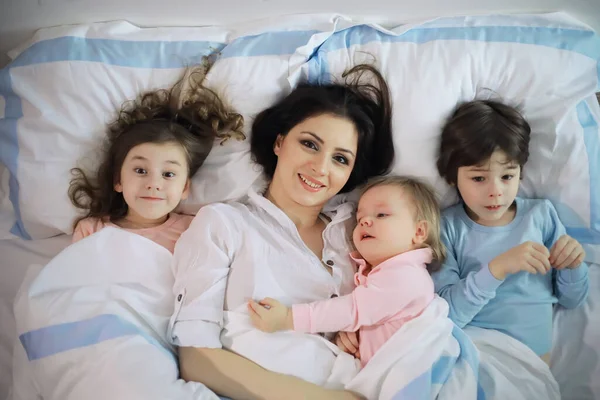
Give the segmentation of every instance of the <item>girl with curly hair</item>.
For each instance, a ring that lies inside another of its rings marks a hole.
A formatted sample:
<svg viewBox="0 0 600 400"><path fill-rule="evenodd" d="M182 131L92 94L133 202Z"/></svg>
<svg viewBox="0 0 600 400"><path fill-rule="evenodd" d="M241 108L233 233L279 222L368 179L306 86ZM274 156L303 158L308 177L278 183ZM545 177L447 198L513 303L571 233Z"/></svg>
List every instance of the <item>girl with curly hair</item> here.
<svg viewBox="0 0 600 400"><path fill-rule="evenodd" d="M242 141L245 137L242 132L243 120L240 115L228 109L214 92L201 85L210 65L206 64L187 70L182 78L169 90L164 89L143 94L136 100L125 103L120 112L118 118L109 128L102 160L96 173L91 176L78 167L71 170L74 175L69 188L69 197L76 207L85 211L84 215L75 221L73 240L75 242L108 226L118 227L144 236L173 252L175 243L183 231L187 229L193 217L172 212L188 195L190 190L190 180L204 162L210 151L216 138L221 139L221 144L232 137Z"/></svg>

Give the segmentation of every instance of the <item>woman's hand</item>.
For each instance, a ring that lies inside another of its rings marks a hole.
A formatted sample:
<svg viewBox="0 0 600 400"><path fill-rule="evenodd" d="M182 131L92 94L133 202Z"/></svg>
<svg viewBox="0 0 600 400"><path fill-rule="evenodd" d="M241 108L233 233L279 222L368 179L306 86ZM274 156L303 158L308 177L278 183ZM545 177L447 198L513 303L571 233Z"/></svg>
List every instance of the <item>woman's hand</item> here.
<svg viewBox="0 0 600 400"><path fill-rule="evenodd" d="M257 303L253 300L248 301L248 308L251 319L255 327L264 332L270 333L283 330L289 330L293 329L293 317L292 310L276 300L270 298L266 298Z"/></svg>
<svg viewBox="0 0 600 400"><path fill-rule="evenodd" d="M338 332L335 337L334 341L337 346L343 351L352 355L358 359L360 359L359 344L359 339L358 332Z"/></svg>

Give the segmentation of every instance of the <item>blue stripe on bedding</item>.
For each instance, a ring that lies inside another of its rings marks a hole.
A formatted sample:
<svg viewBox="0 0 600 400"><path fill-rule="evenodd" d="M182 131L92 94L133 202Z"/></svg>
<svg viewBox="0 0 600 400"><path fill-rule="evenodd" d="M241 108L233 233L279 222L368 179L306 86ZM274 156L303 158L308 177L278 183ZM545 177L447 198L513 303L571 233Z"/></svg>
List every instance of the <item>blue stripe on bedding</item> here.
<svg viewBox="0 0 600 400"><path fill-rule="evenodd" d="M283 55L292 54L298 47L307 43L311 36L319 31L297 31L275 32L239 38L227 45L223 43L204 41L131 41L108 39L98 39L69 36L45 40L35 43L16 58L7 68L19 67L51 62L68 61L76 61L97 62L113 65L136 68L179 68L199 63L203 56L216 52L221 52L221 57L243 57L271 55Z"/></svg>
<svg viewBox="0 0 600 400"><path fill-rule="evenodd" d="M430 399L432 396L432 386L437 385L444 385L454 372L462 373L454 370L461 367L457 365L460 362L465 362L470 369L473 376L477 379L479 372L479 360L478 351L468 336L459 328L455 326L452 333L460 348L460 352L458 356L442 356L435 362L431 368L416 378L394 395L393 400L408 399L415 400L424 399ZM477 400L485 400L486 396L479 382L478 387Z"/></svg>
<svg viewBox="0 0 600 400"><path fill-rule="evenodd" d="M20 341L30 361L36 360L71 350L91 346L109 340L121 337L139 335L143 337L152 344L164 349L157 341L143 332L132 323L112 314L104 314L90 319L53 325L24 333L19 336Z"/></svg>
<svg viewBox="0 0 600 400"><path fill-rule="evenodd" d="M466 333L461 329L455 325L452 332L453 337L456 339L460 347L461 351L459 358L465 360L473 372L474 376L478 378L477 391L477 400L486 400L486 396L484 392L479 374L480 370L479 351Z"/></svg>
<svg viewBox="0 0 600 400"><path fill-rule="evenodd" d="M320 48L320 57L313 58L309 67L311 81L327 83L331 77L327 63L327 57L323 55L330 51L349 49L353 46L362 45L373 42L390 43L406 42L420 44L438 40L461 40L503 43L514 43L536 45L575 52L600 61L600 37L590 30L584 30L546 27L492 26L466 27L427 27L415 28L398 35L389 35L369 26L362 25L334 33ZM597 72L600 81L600 63L598 63Z"/></svg>
<svg viewBox="0 0 600 400"><path fill-rule="evenodd" d="M432 379L431 375L432 371L431 369L416 378L407 385L401 390L395 394L392 400L404 400L408 399L413 400L428 400L432 398L431 393Z"/></svg>
<svg viewBox="0 0 600 400"><path fill-rule="evenodd" d="M78 61L97 62L125 67L142 68L179 68L200 62L204 56L220 50L224 47L224 43L201 41L130 41L107 39L98 39L67 36L42 41L35 43L17 57L7 68L12 68L52 62L67 61Z"/></svg>
<svg viewBox="0 0 600 400"><path fill-rule="evenodd" d="M583 101L576 106L578 119L582 127L585 146L587 154L589 167L590 191L590 229L571 230L569 234L581 242L591 244L600 244L600 131L598 123L594 117L587 103Z"/></svg>
<svg viewBox="0 0 600 400"><path fill-rule="evenodd" d="M321 54L331 51L349 48L356 45L362 45L373 42L391 43L404 42L419 44L440 40L457 40L528 44L548 47L575 52L597 60L600 56L600 38L592 30L562 29L564 28L512 26L449 27L414 28L398 35L389 35L366 25L361 25L334 33L320 48Z"/></svg>
<svg viewBox="0 0 600 400"><path fill-rule="evenodd" d="M12 85L12 79L8 67L0 70L0 91L3 95L5 103L4 118L0 118L0 159L9 170L9 200L11 201L16 218L16 222L9 232L24 239L31 240L31 236L27 233L22 222L20 210L19 193L19 186L17 178L17 167L19 150L18 146L17 123L18 119L23 116L21 99L14 93Z"/></svg>
<svg viewBox="0 0 600 400"><path fill-rule="evenodd" d="M314 30L308 31L294 31L268 32L263 34L238 38L226 46L221 52L221 57L227 58L234 57L247 57L258 56L281 55L290 55L294 53L297 48L306 44L310 39L312 35L321 32Z"/></svg>

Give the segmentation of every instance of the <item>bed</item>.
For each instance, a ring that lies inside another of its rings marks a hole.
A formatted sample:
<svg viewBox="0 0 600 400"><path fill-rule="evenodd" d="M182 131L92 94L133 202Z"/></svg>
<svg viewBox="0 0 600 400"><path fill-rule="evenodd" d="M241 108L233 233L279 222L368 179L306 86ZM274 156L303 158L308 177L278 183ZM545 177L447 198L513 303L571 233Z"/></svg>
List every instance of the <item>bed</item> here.
<svg viewBox="0 0 600 400"><path fill-rule="evenodd" d="M522 196L551 198L570 233L584 242L590 266L590 295L584 307L569 311L556 309L552 371L559 384L563 399L583 400L600 398L600 293L600 129L600 109L594 94L599 90L600 41L591 29L567 14L441 18L387 28L333 15L295 16L227 27L141 29L125 21L45 29L11 53L15 61L2 71L0 143L0 206L0 399L9 396L13 358L12 351L17 335L12 302L30 266L43 266L70 243L71 224L76 214L65 197L69 168L91 155L112 112L121 102L143 90L170 85L183 66L199 61L202 56L219 52L220 62L208 76L212 86L248 119L301 80L322 81L333 79L352 63L376 59L395 91L395 142L399 150L394 172L421 176L435 186L445 206L457 201L452 191L437 176L434 166L435 144L441 118L458 100L498 96L517 100L534 126L532 157L522 187ZM212 201L234 198L244 193L260 174L250 163L246 142L215 149L195 179L192 197L182 206L189 213ZM89 90L104 93L101 97L81 97L79 89L84 82ZM434 54L440 65L430 68ZM209 185L218 178L222 185ZM410 102L402 94L411 92ZM421 163L423 155L430 163Z"/></svg>

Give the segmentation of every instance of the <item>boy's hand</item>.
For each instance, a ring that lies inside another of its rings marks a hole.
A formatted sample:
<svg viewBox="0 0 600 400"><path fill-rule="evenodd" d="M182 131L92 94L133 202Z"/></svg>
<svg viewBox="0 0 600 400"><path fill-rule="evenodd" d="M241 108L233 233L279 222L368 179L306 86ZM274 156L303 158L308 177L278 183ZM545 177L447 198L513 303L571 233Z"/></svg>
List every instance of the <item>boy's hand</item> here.
<svg viewBox="0 0 600 400"><path fill-rule="evenodd" d="M341 331L336 334L334 341L336 345L343 351L352 355L356 358L360 359L359 347L359 343L358 332L345 332Z"/></svg>
<svg viewBox="0 0 600 400"><path fill-rule="evenodd" d="M500 280L504 280L507 274L511 274L524 271L534 274L540 273L545 274L550 270L551 266L549 260L550 254L547 248L541 244L529 241L517 246L498 256L491 261L489 265L489 269L493 276Z"/></svg>
<svg viewBox="0 0 600 400"><path fill-rule="evenodd" d="M253 300L249 300L248 307L250 317L255 327L264 332L270 333L282 330L288 330L293 329L293 317L291 309L290 309L278 301L271 298L266 298L257 303Z"/></svg>
<svg viewBox="0 0 600 400"><path fill-rule="evenodd" d="M586 254L582 246L578 241L567 235L562 235L552 247L550 251L550 264L558 270L566 268L571 269L578 267L584 260Z"/></svg>

